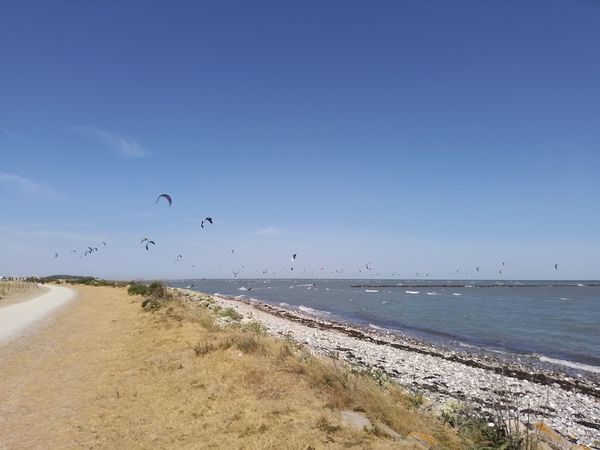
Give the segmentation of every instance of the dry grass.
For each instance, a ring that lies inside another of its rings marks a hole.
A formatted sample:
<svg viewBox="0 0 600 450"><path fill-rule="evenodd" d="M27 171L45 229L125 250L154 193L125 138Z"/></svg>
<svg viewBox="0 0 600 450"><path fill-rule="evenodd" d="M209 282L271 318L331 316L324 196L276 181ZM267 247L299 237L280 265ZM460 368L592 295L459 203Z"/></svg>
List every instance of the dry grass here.
<svg viewBox="0 0 600 450"><path fill-rule="evenodd" d="M0 280L0 299L8 296L14 294L23 293L31 290L36 288L37 284L32 282L22 281L10 281Z"/></svg>
<svg viewBox="0 0 600 450"><path fill-rule="evenodd" d="M214 316L206 310L171 301L157 311L147 312L140 309L140 299L127 296L124 289L80 287L85 297L72 307L60 323L34 337L40 341L5 359L7 369L0 374L0 398L13 390L9 401L0 406L0 429L13 431L8 439L0 436L0 447L59 448L78 446L101 448L214 448L241 449L398 448L393 440L376 432L355 431L341 426L340 409L362 410L373 421L383 423L403 435L416 431L436 436L440 448L458 449L464 447L455 433L436 419L421 414L412 407L410 396L393 387L384 390L369 376L352 373L335 361L317 359L293 344L258 333L232 329L219 330L214 324ZM54 350L47 351L54 341Z"/></svg>

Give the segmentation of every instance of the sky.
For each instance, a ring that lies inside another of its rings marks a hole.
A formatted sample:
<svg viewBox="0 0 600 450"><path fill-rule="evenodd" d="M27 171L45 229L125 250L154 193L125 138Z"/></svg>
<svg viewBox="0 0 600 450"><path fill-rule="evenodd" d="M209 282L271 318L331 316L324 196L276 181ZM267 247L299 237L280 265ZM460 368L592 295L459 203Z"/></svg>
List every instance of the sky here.
<svg viewBox="0 0 600 450"><path fill-rule="evenodd" d="M0 275L86 274L110 278L177 278L255 276L284 277L321 276L414 278L428 273L430 278L600 279L600 2L596 0L467 1L423 0L364 2L353 1L91 2L3 1L0 31ZM173 206L154 202L161 192L173 195ZM140 240L147 236L158 244L147 252ZM97 253L80 258L87 246L100 247ZM215 223L201 228L200 221L210 215Z"/></svg>

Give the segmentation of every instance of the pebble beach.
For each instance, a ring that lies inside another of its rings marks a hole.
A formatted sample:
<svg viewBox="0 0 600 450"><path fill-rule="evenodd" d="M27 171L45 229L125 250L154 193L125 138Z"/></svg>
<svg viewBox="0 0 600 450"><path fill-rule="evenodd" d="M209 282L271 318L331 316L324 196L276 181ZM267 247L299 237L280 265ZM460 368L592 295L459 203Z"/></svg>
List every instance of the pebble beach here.
<svg viewBox="0 0 600 450"><path fill-rule="evenodd" d="M514 417L518 411L520 420L530 423L545 423L573 444L581 444L597 448L600 444L600 384L597 374L574 375L554 370L533 367L514 361L505 361L487 356L457 352L383 330L376 330L318 317L240 296L234 297L216 294L210 297L222 308L233 308L243 315L242 321L254 320L260 322L269 334L290 339L305 346L315 354L335 357L363 370L376 370L410 390L421 393L431 401L431 407L434 412L452 403L464 404L483 414L493 415L500 405L511 410ZM175 291L188 301L201 304L207 295L178 287Z"/></svg>

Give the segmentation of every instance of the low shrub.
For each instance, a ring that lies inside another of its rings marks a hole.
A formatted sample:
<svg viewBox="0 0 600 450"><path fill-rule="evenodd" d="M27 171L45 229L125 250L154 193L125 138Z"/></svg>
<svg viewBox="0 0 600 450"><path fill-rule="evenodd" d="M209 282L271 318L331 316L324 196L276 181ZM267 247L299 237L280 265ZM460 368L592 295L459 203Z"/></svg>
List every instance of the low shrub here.
<svg viewBox="0 0 600 450"><path fill-rule="evenodd" d="M148 286L145 285L140 283L131 283L128 288L127 291L129 295L147 295L149 291Z"/></svg>
<svg viewBox="0 0 600 450"><path fill-rule="evenodd" d="M257 334L261 335L265 335L267 330L266 329L260 322L253 320L253 321L246 323L241 326L241 330L244 332L248 332Z"/></svg>
<svg viewBox="0 0 600 450"><path fill-rule="evenodd" d="M235 309L231 308L225 308L217 311L214 311L221 317L228 317L235 321L239 321L243 318L242 314L238 313Z"/></svg>

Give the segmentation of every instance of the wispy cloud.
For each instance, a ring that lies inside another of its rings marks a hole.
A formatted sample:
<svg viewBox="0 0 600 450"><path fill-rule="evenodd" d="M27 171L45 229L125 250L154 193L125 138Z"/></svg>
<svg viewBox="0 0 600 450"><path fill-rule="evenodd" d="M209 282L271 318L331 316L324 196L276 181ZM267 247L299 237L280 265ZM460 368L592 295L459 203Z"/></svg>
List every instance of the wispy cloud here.
<svg viewBox="0 0 600 450"><path fill-rule="evenodd" d="M261 229L256 232L256 234L266 236L277 236L282 234L282 231L272 226L268 226L267 228Z"/></svg>
<svg viewBox="0 0 600 450"><path fill-rule="evenodd" d="M8 185L27 195L48 198L61 198L64 196L54 189L48 186L40 184L28 178L15 174L11 174L0 172L0 183Z"/></svg>
<svg viewBox="0 0 600 450"><path fill-rule="evenodd" d="M16 133L6 128L2 127L0 127L0 134L2 134L6 136L12 137L16 136Z"/></svg>
<svg viewBox="0 0 600 450"><path fill-rule="evenodd" d="M117 150L122 157L132 159L148 156L150 153L139 144L136 140L119 135L102 129L90 126L76 126L68 128L71 130L94 138L104 143L110 147Z"/></svg>

